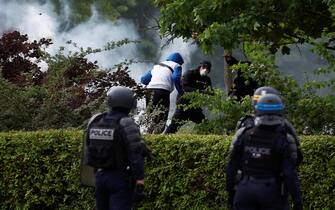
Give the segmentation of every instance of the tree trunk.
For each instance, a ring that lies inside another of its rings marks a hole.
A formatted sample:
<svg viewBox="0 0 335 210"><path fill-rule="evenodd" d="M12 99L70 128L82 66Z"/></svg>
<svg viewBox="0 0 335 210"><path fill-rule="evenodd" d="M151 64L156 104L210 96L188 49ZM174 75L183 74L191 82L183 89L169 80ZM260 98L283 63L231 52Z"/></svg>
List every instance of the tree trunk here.
<svg viewBox="0 0 335 210"><path fill-rule="evenodd" d="M226 92L228 93L231 88L232 88L233 84L233 74L231 69L229 65L226 61L225 56L227 55L231 55L231 50L230 52L229 50L224 52L224 83Z"/></svg>

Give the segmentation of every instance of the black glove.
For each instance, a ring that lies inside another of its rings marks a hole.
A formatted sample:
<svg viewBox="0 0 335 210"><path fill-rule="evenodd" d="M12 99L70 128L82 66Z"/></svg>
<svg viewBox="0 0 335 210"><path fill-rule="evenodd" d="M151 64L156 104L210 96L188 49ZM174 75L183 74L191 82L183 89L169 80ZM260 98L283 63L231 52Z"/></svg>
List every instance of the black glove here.
<svg viewBox="0 0 335 210"><path fill-rule="evenodd" d="M296 204L293 206L293 210L303 210L303 205L301 204Z"/></svg>
<svg viewBox="0 0 335 210"><path fill-rule="evenodd" d="M134 201L137 202L141 202L144 198L145 194L144 196L144 185L142 184L136 184L135 186Z"/></svg>

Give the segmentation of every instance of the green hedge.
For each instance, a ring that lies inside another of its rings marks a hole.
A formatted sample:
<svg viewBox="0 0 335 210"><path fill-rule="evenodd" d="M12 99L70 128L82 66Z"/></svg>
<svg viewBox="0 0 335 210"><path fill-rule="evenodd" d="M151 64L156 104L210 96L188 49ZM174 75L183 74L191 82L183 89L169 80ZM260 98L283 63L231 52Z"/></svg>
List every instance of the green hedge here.
<svg viewBox="0 0 335 210"><path fill-rule="evenodd" d="M82 151L82 131L51 130L51 131L32 132L0 133L0 209L94 209L94 189L81 186L79 180L80 159ZM146 199L142 204L141 209L225 209L226 199L224 170L227 159L227 153L231 138L230 136L170 135L166 136L160 135L152 135L145 138L153 151L154 159L146 163ZM302 145L305 161L300 170L305 209L319 209L330 210L335 209L335 136L302 136Z"/></svg>

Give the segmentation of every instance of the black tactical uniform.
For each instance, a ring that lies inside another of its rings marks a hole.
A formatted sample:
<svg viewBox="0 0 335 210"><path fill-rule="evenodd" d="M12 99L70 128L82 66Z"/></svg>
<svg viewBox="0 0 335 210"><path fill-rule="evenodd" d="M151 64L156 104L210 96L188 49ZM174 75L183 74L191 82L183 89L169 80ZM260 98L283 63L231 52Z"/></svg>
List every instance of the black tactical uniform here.
<svg viewBox="0 0 335 210"><path fill-rule="evenodd" d="M264 209L271 210L284 210L289 209L288 204L288 196L287 191L291 196L296 210L302 210L302 201L299 181L296 170L297 152L297 147L292 135L286 132L284 120L282 116L283 112L283 105L280 98L276 95L272 94L267 94L261 97L256 107L256 116L254 122L255 126L251 127L244 127L238 130L231 145L229 161L227 167L227 178L226 186L229 196L229 204L232 209L245 210L260 210ZM242 177L236 182L237 176Z"/></svg>
<svg viewBox="0 0 335 210"><path fill-rule="evenodd" d="M141 136L139 128L132 118L128 116L129 111L136 105L136 101L131 90L124 87L112 87L107 94L108 104L110 111L105 113L96 115L91 118L86 133L86 163L96 169L95 185L96 189L96 204L97 210L122 209L132 209L133 200L143 195L144 188L142 184L136 184L140 180L144 181L144 159L146 152L146 146Z"/></svg>
<svg viewBox="0 0 335 210"><path fill-rule="evenodd" d="M297 165L299 165L303 160L303 156L300 147L300 140L294 128L290 122L285 118L284 121L284 127L286 131L287 132L293 137L297 146L297 156L298 154ZM253 93L252 104L253 106L257 105L257 103L260 97L266 94L274 94L278 96L280 96L280 92L274 88L268 86L264 86L255 90L254 95ZM237 130L244 127L247 128L251 128L255 126L254 122L255 118L256 117L252 115L248 115L242 118L237 122L236 129Z"/></svg>

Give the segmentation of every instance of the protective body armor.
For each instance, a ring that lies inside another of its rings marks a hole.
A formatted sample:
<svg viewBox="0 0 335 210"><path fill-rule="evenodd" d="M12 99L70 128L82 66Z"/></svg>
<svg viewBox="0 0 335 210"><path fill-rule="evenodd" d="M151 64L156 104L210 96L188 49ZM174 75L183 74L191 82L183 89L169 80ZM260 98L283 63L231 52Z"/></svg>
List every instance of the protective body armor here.
<svg viewBox="0 0 335 210"><path fill-rule="evenodd" d="M245 175L260 177L267 177L278 176L281 171L281 162L282 160L279 152L276 148L276 144L284 138L285 138L285 134L279 127L275 130L266 130L262 128L258 127L253 127L246 131L246 139L243 150L243 163L242 170Z"/></svg>
<svg viewBox="0 0 335 210"><path fill-rule="evenodd" d="M119 124L120 118L114 118L110 117L105 114L103 114L93 119L89 125L86 133L87 137L86 144L86 164L91 166L95 168L110 169L118 169L125 168L127 164L127 158L126 147L123 142L120 133L120 126Z"/></svg>

